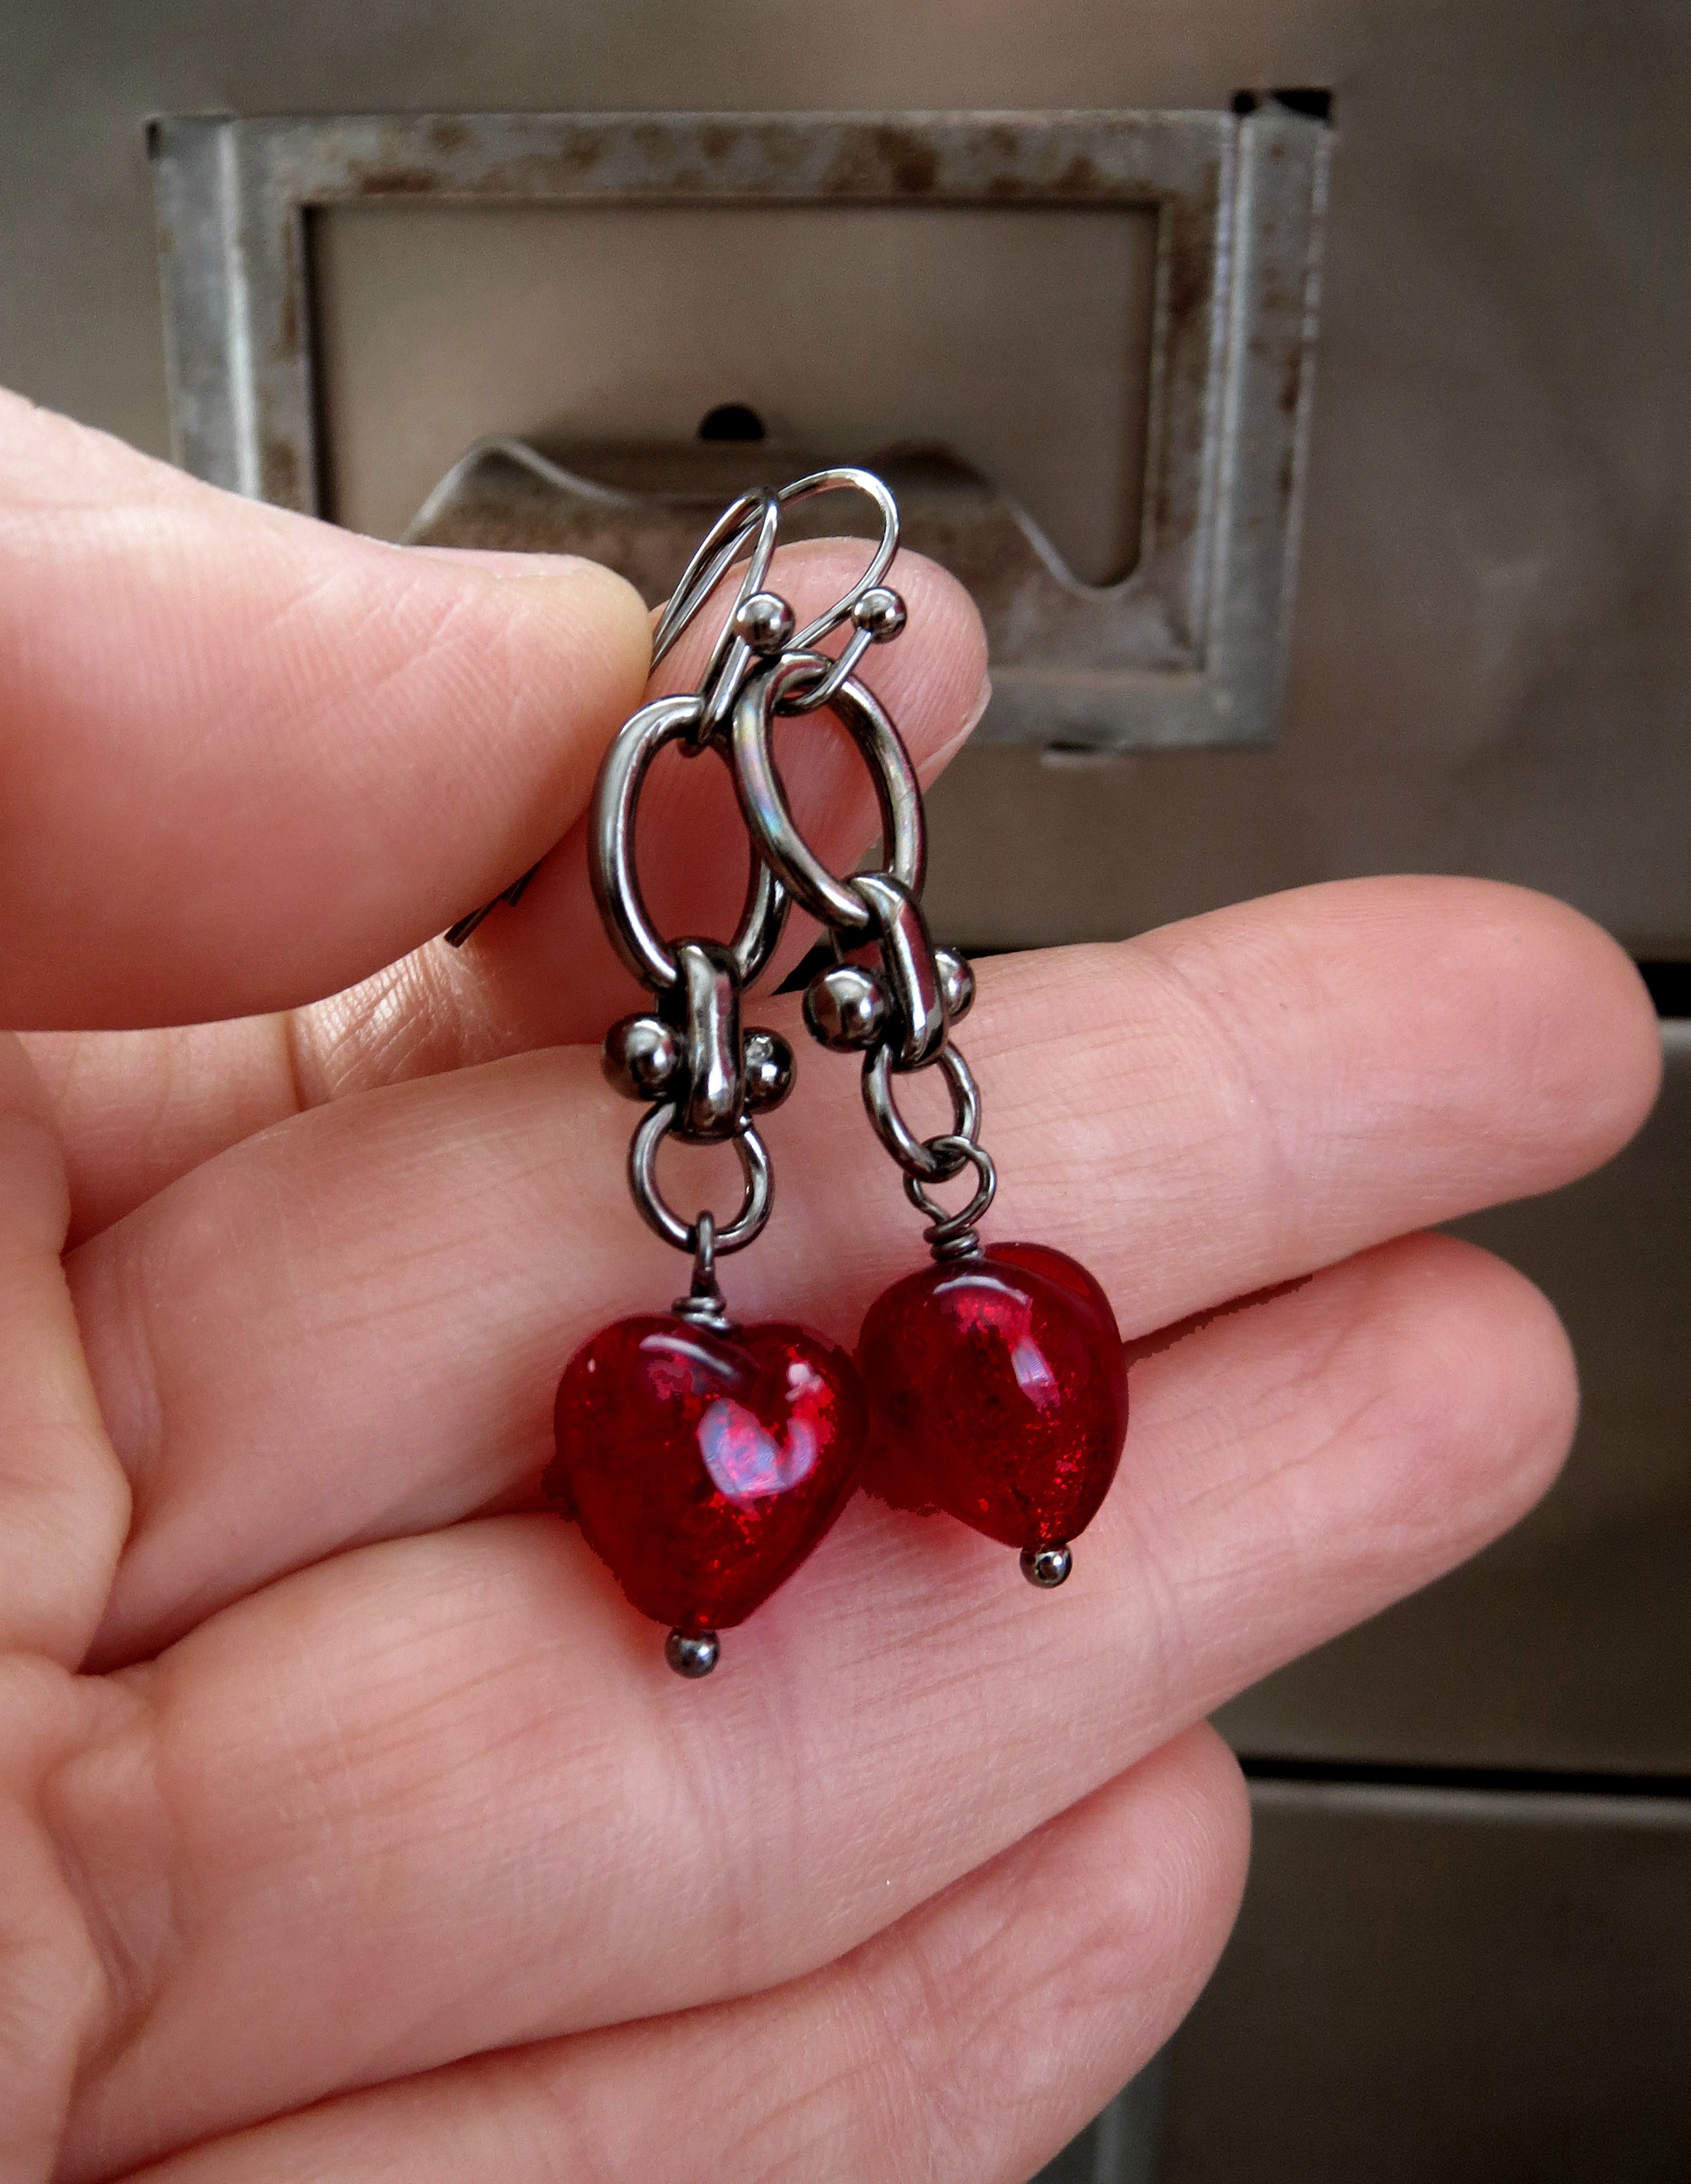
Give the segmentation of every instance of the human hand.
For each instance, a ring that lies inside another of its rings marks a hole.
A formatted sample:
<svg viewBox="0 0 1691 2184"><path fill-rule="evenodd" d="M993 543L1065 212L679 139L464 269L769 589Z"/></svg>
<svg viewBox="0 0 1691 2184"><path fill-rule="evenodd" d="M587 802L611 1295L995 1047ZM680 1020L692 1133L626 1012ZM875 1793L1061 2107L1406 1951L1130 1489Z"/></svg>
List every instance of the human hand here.
<svg viewBox="0 0 1691 2184"><path fill-rule="evenodd" d="M1238 1773L1202 1718L1232 1692L1471 1554L1545 1489L1571 1437L1575 1384L1555 1315L1517 1274L1423 1225L1573 1178L1625 1141L1655 1092L1657 1035L1636 974L1606 938L1560 905L1481 883L1398 879L1321 888L1216 913L1131 942L985 962L969 1039L1004 1184L993 1228L1075 1252L1109 1288L1132 1355L1133 1418L1120 1478L1060 1596L1031 1593L1001 1548L859 1498L798 1577L740 1630L708 1684L682 1685L575 1530L537 1509L556 1376L587 1331L674 1294L677 1263L635 1220L622 1181L628 1113L601 1085L593 1046L631 999L588 900L581 817L599 752L642 691L648 623L631 592L601 571L409 554L220 496L82 430L0 397L0 1019L30 1031L0 1061L0 2184L146 2176L151 2184L533 2184L559 2177L1012 2181L1032 2171L1163 2042L1203 1984L1237 1906L1248 1836ZM780 1195L768 1235L731 1270L740 1312L803 1319L849 1343L867 1301L920 1254L895 1175L862 1125L854 1069L812 1053L769 1133ZM910 632L865 666L931 777L979 713L985 660L973 610L938 570L904 558ZM645 806L642 871L664 929L725 929L744 883L742 839L719 769L676 766ZM787 766L802 823L842 865L873 830L868 785L831 740ZM457 956L428 939L562 838L532 889ZM860 549L820 545L783 557L780 588L809 612L837 593ZM736 1188L705 1156L676 1152L677 1201Z"/></svg>

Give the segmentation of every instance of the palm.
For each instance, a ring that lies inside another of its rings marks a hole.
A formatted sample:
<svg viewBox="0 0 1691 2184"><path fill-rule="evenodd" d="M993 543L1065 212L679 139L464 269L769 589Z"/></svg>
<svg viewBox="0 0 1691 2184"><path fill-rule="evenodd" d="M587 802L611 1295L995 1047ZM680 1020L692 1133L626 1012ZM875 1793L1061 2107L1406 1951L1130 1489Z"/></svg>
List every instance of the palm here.
<svg viewBox="0 0 1691 2184"><path fill-rule="evenodd" d="M588 903L577 820L598 751L640 689L644 621L612 579L411 556L234 503L15 404L0 407L0 735L4 735L8 1021L0 1152L0 1616L5 1626L0 2179L548 2179L1023 2177L1167 2036L1220 1949L1240 1886L1247 1827L1237 1773L1200 1719L1240 1685L1449 1566L1507 1524L1550 1479L1570 1435L1573 1383L1553 1315L1517 1276L1464 1245L1403 1232L1573 1177L1624 1140L1654 1087L1654 1028L1625 960L1573 915L1529 895L1463 883L1376 882L1249 905L1129 944L987 965L971 1039L1004 1184L997 1228L1059 1244L1099 1271L1134 1347L1135 1422L1121 1480L1060 1598L1034 1596L984 1541L860 1501L705 1687L681 1686L575 1532L536 1510L558 1368L585 1331L670 1295L677 1268L633 1220L621 1183L626 1116L602 1090L590 1043L628 1002ZM858 1120L851 1069L816 1058L770 1133L782 1196L768 1237L732 1270L741 1312L802 1318L842 1338L917 1249L907 1208ZM967 729L982 696L979 630L954 586L911 566L912 632L875 673L928 773ZM670 927L719 925L743 883L743 850L709 769L677 767L642 844L654 905ZM843 861L871 826L866 790L831 744L794 755L789 777L817 840ZM564 835L540 882L459 959L422 941ZM782 576L802 610L837 589L837 552L798 549ZM721 1175L676 1164L676 1195L721 1193Z"/></svg>

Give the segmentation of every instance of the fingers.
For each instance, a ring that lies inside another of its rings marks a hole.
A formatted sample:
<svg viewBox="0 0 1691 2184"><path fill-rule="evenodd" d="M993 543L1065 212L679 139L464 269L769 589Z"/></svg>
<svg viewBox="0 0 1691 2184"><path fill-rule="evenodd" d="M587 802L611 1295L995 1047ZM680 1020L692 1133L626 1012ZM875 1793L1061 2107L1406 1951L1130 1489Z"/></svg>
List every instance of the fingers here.
<svg viewBox="0 0 1691 2184"><path fill-rule="evenodd" d="M461 952L437 944L303 1015L294 1038L308 1095L318 1099L553 1044L598 1040L607 1023L644 999L607 941L588 880L588 822L584 816L548 861L515 914L495 913ZM750 847L726 768L711 756L692 763L672 752L656 762L640 803L636 846L640 878L656 928L665 934L733 933L746 894ZM983 628L968 594L938 566L905 552L893 571L909 609L908 633L866 655L859 675L880 697L899 728L924 783L937 777L978 720L989 696ZM835 869L849 869L876 833L879 817L871 782L862 760L829 713L778 722L774 740L793 812L820 855ZM865 550L860 542L831 540L782 549L771 566L770 582L804 617L822 612L861 572ZM652 679L653 695L693 688L714 635L714 623L703 616ZM816 933L812 921L795 912L765 989L799 958Z"/></svg>
<svg viewBox="0 0 1691 2184"><path fill-rule="evenodd" d="M136 1658L242 1590L342 1544L448 1521L532 1482L550 1451L552 1398L564 1360L591 1329L624 1312L661 1307L681 1283L676 1257L638 1226L623 1180L631 1110L606 1093L590 1054L550 1053L384 1093L299 1118L193 1174L78 1253L72 1275L104 1413L135 1486L139 1510L97 1658ZM1004 1182L994 1233L1053 1241L1096 1268L1131 1338L1405 1230L1567 1180L1611 1152L1643 1117L1659 1065L1654 1019L1633 969L1597 929L1545 899L1475 883L1379 882L1314 890L1214 915L1132 944L987 963L965 1043L984 1085L987 1139ZM895 1174L863 1122L854 1063L809 1051L798 1095L769 1124L781 1200L769 1233L728 1277L741 1316L798 1318L853 1342L864 1308L920 1248ZM676 1153L661 1178L678 1203L722 1202L732 1161ZM899 1095L934 1128L936 1094L924 1085Z"/></svg>
<svg viewBox="0 0 1691 2184"><path fill-rule="evenodd" d="M1249 1680L1430 1578L1502 1529L1547 1485L1571 1435L1575 1396L1566 1342L1547 1305L1510 1269L1450 1239L1403 1242L1215 1319L1138 1366L1129 1459L1060 1596L1034 1594L1007 1554L946 1520L903 1518L859 1498L800 1576L743 1629L708 1685L682 1685L572 1529L543 1515L487 1520L351 1553L280 1583L214 1619L128 1684L132 1713L60 1776L57 1814L67 1870L97 1876L108 1959L131 1967L132 1993L115 2046L92 2064L70 2141L70 2173L108 2169L289 2106L482 2051L752 1993L829 1963L1143 1757ZM267 2011L248 2008L255 1964L263 1966Z"/></svg>
<svg viewBox="0 0 1691 2184"><path fill-rule="evenodd" d="M63 1165L42 1091L15 1039L0 1036L0 2178L33 2181L52 2171L82 2047L93 2037L103 2013L101 1973L58 1856L36 1818L42 1783L83 1729L84 1690L66 1671L81 1659L103 1612L128 1521L128 1485L107 1440L87 1374L60 1258L69 1206Z"/></svg>
<svg viewBox="0 0 1691 2184"><path fill-rule="evenodd" d="M78 1237L93 1233L201 1161L266 1123L337 1095L553 1043L598 1039L608 1022L638 1003L638 993L606 942L588 886L586 820L576 821L515 909L498 908L461 952L435 939L343 993L286 1015L158 1031L47 1035L33 1043L68 1145ZM895 571L910 606L910 629L896 644L871 652L860 671L897 720L924 782L935 777L978 718L987 697L984 642L977 614L959 585L933 564L904 554ZM639 867L660 931L731 933L745 889L748 845L725 770L713 756L690 763L669 752L655 765L639 816ZM796 816L821 855L848 870L876 829L875 798L865 769L826 715L782 723L776 741ZM854 542L831 541L782 549L771 573L803 616L821 612L859 573L864 549ZM654 691L691 686L711 631L703 621L665 662ZM798 958L811 928L796 915L768 984Z"/></svg>
<svg viewBox="0 0 1691 2184"><path fill-rule="evenodd" d="M88 1373L61 1262L68 1208L64 1168L40 1089L15 1039L0 1038L0 1652L39 1652L68 1666L81 1661L101 1617L130 1518L129 1485L107 1439Z"/></svg>
<svg viewBox="0 0 1691 2184"><path fill-rule="evenodd" d="M0 394L0 910L11 942L0 965L0 1021L32 1028L167 1023L284 1006L338 989L405 952L540 856L581 811L604 743L637 698L649 649L645 612L630 586L590 564L553 559L521 575L419 555L214 491L97 434Z"/></svg>
<svg viewBox="0 0 1691 2184"><path fill-rule="evenodd" d="M821 2184L1019 2184L1067 2141L1161 2045L1198 1995L1230 1928L1243 1880L1249 1818L1237 1767L1212 1731L1195 1729L842 1960L798 1982L739 2003L496 2055L314 2109L150 2167L134 2184L392 2184L449 2176L458 2184L544 2184L572 2175L681 2184L715 2176L754 2184L800 2176Z"/></svg>

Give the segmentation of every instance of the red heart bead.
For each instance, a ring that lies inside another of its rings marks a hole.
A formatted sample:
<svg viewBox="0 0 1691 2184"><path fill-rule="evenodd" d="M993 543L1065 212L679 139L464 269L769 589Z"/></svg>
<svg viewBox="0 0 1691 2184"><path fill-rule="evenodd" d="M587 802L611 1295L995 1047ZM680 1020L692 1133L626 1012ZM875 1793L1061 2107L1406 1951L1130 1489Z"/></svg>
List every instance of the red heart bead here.
<svg viewBox="0 0 1691 2184"><path fill-rule="evenodd" d="M1089 1273L1067 1256L1037 1244L997 1244L968 1258L928 1267L893 1285L869 1309L858 1349L872 1419L865 1486L896 1507L948 1513L992 1538L1030 1553L1074 1540L1095 1515L1115 1474L1127 1423L1126 1373L1121 1340L1108 1299Z"/></svg>
<svg viewBox="0 0 1691 2184"><path fill-rule="evenodd" d="M585 1536L641 1613L686 1635L715 1630L742 1622L793 1573L830 1528L858 1480L867 1421L860 1381L848 1354L800 1326L771 1323L721 1334L671 1314L620 1320L597 1332L568 1362L554 1407L558 1461L546 1474L548 1499L579 1522Z"/></svg>

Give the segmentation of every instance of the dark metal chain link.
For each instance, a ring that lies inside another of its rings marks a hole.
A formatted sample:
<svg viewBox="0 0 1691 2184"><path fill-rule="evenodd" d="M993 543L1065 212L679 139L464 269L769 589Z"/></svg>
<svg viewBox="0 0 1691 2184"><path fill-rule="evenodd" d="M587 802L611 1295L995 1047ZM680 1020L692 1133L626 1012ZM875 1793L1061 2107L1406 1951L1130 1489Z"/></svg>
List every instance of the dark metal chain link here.
<svg viewBox="0 0 1691 2184"><path fill-rule="evenodd" d="M948 1035L973 999L973 976L963 958L934 946L920 905L926 866L920 783L896 727L854 671L869 646L896 638L905 624L904 602L882 582L898 549L898 506L885 483L869 471L843 466L744 494L725 510L700 543L655 626L653 666L663 660L743 560L737 591L692 694L654 700L632 715L606 755L595 790L590 874L606 929L623 963L654 998L652 1009L614 1024L604 1044L605 1072L616 1089L650 1106L631 1143L628 1178L637 1209L657 1234L694 1259L693 1290L676 1307L709 1324L723 1323L715 1262L753 1242L770 1217L770 1162L754 1118L785 1099L793 1079L793 1052L778 1034L741 1026L741 997L772 956L794 900L832 936L837 961L812 983L804 1003L809 1028L827 1047L863 1053L863 1096L875 1132L899 1165L937 1256L976 1249L975 1227L996 1188L993 1163L979 1143L980 1099L972 1075ZM635 837L640 795L656 754L672 742L689 758L711 750L728 766L752 846L745 908L731 942L665 939L654 928L636 875ZM882 818L882 870L837 877L815 855L794 824L770 746L775 718L827 709L846 730L868 764ZM800 628L790 603L766 588L782 510L818 494L846 488L866 494L881 515L882 534L861 576L826 611ZM745 1178L740 1209L724 1224L708 1211L687 1222L669 1206L656 1180L658 1150L669 1136L695 1144L733 1144ZM898 1113L893 1080L937 1066L951 1096L952 1128L921 1139ZM978 1188L962 1212L948 1216L928 1191L973 1167ZM461 944L493 905L454 926L447 939ZM841 628L849 630L837 655L818 649ZM496 900L515 901L531 874ZM867 950L875 967L848 960Z"/></svg>

